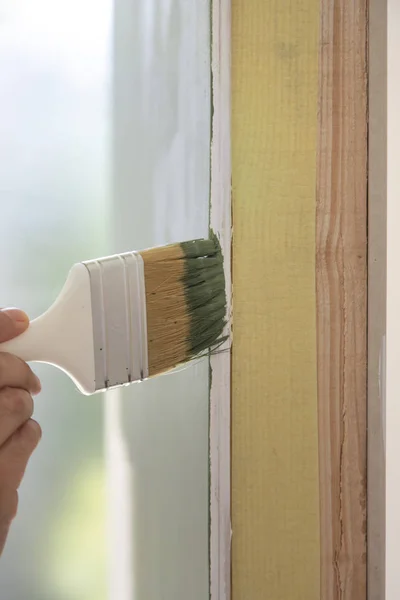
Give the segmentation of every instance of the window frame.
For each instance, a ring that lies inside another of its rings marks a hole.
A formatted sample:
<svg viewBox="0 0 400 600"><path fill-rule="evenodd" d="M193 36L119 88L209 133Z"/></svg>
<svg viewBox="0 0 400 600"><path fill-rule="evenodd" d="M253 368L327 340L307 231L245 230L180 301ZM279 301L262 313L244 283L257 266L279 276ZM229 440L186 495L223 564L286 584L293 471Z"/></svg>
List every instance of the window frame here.
<svg viewBox="0 0 400 600"><path fill-rule="evenodd" d="M230 352L231 336L232 297L231 266L232 225L231 218L231 0L211 0L212 12L212 48L211 52L212 74L212 107L211 173L210 230L218 236L223 252L227 299L228 324L226 330L228 340L216 355L210 358L210 509L210 592L211 600L229 600L231 596L231 360Z"/></svg>

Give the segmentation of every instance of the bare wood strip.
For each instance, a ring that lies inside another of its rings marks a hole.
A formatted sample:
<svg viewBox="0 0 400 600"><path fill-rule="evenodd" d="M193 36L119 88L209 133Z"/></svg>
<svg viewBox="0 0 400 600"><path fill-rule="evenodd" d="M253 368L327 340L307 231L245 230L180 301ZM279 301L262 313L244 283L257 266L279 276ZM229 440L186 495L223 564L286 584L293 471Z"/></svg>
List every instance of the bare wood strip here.
<svg viewBox="0 0 400 600"><path fill-rule="evenodd" d="M367 318L367 0L321 0L320 68L319 130L317 159L316 276L317 302L317 351L320 465L321 559L321 600L366 600L366 452Z"/></svg>

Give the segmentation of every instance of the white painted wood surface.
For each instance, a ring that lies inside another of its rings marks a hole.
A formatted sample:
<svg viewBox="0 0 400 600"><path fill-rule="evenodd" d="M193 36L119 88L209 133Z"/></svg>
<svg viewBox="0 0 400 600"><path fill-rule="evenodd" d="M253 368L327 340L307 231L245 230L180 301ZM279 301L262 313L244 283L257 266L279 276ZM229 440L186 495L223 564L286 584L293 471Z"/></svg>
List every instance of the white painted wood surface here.
<svg viewBox="0 0 400 600"><path fill-rule="evenodd" d="M214 0L212 12L212 65L213 83L212 94L213 108L211 170L211 203L210 222L212 230L218 235L223 250L224 258L229 321L226 332L230 336L220 353L211 357L211 370L212 376L210 396L210 467L211 471L210 484L210 558L211 562L210 575L211 600L229 600L231 596L231 520L230 502L231 498L230 483L230 418L231 396L231 357L230 353L231 335L231 151L230 119L231 111L230 75L231 71L231 0Z"/></svg>

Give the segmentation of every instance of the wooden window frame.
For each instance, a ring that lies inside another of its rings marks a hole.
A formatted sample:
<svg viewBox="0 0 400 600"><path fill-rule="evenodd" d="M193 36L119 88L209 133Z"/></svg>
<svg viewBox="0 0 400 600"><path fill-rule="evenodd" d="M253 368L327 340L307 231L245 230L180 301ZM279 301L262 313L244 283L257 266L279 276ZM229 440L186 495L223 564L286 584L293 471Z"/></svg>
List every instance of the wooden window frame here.
<svg viewBox="0 0 400 600"><path fill-rule="evenodd" d="M229 600L231 596L231 464L231 359L230 355L232 306L231 301L231 245L232 241L231 206L231 16L231 0L211 0L212 17L212 107L211 180L210 229L219 237L224 256L224 265L228 306L228 324L226 330L229 339L215 356L210 358L210 552L210 592L211 600Z"/></svg>
<svg viewBox="0 0 400 600"><path fill-rule="evenodd" d="M379 0L322 0L304 9L296 2L268 3L252 3L247 9L262 12L262 5L270 4L270 16L280 19L280 32L290 31L283 5L304 20L306 12L319 11L320 25L327 27L328 38L317 41L320 60L334 60L346 82L345 92L350 98L337 100L344 116L342 124L328 104L322 126L347 127L346 142L340 141L336 157L345 170L345 156L353 160L356 146L360 153L357 174L347 173L347 182L338 181L340 192L332 195L347 200L341 207L342 215L346 214L347 224L336 222L345 237L341 241L352 254L354 244L361 249L358 257L363 269L362 277L353 279L352 270L357 271L355 256L347 257L346 305L339 302L336 313L341 323L331 320L335 317L324 312L330 298L321 296L323 275L337 267L334 249L327 247L321 237L319 250L329 261L317 275L319 279L319 374L318 403L323 412L328 402L342 424L328 435L329 443L321 441L327 452L321 466L331 469L332 481L324 476L320 483L325 489L327 502L320 507L327 517L328 527L321 532L321 596L322 600L365 598L372 600L383 600L388 579L396 580L400 590L400 570L390 566L390 555L395 558L394 542L400 534L397 516L400 499L400 485L393 498L385 498L385 489L389 492L390 482L385 480L385 461L389 459L389 474L394 486L396 475L395 453L385 446L386 300L386 251L394 253L394 247L386 246L386 187L387 183L386 146L386 36L387 20L386 3ZM331 333L338 325L340 334L346 335L346 353L340 346L334 363L322 354L326 339L320 326L325 323ZM330 386L330 382L343 383L343 359L347 369L353 361L357 374L349 373L343 388L350 411L341 414L341 396L336 394L337 385ZM255 67L270 58L266 56L255 57L237 36L237 29L232 54L237 53L236 44L242 43L240 50ZM281 58L291 59L296 50L296 40L288 40L279 47ZM331 193L326 185L325 206L319 206L328 224L334 206L329 198ZM391 406L394 419L390 425L394 442L395 430L400 432L400 411L395 411L394 397ZM232 13L237 22L244 13L245 3L238 1L233 3ZM339 532L339 557L328 531L332 528ZM339 512L328 507L331 493L339 500ZM400 303L400 292L387 301L395 316L395 302ZM388 350L388 369L392 363L392 380L396 376L394 356L390 357L390 344ZM254 573L262 580L262 559L256 558L259 570L254 566ZM252 436L251 411L247 411L247 435ZM345 71L350 65L357 73L358 81L354 81ZM260 110L261 98L252 98L251 109ZM332 445L341 448L342 453L338 460L331 452ZM394 127L391 140L400 139L400 128ZM260 495L260 485L254 479L252 493ZM393 245L398 237L396 225L392 223ZM242 530L240 539L249 545L256 540L246 538ZM319 106L321 111L321 92L326 81L322 81L318 91ZM327 140L319 139L319 146L325 153ZM351 318L341 310L350 306L353 313ZM357 206L353 194L360 194L360 186L363 191ZM400 323L395 322L396 335L400 340ZM247 456L248 461L263 460L261 456ZM267 531L256 535L267 543ZM324 428L320 413L320 443ZM253 14L251 28L257 29L257 21ZM362 223L357 223L353 216L357 210ZM233 568L245 570L246 566L233 563ZM234 519L233 526L234 545L237 541ZM392 545L386 538L391 528ZM347 442L341 445L344 428ZM338 48L347 53L345 57L339 55ZM350 114L353 109L362 113L354 116ZM336 32L329 31L334 20ZM271 581L279 577L271 571ZM389 8L394 6L395 0L389 0ZM392 206L393 216L399 211ZM257 505L262 510L261 496ZM258 158L251 154L249 162ZM389 508L391 512L385 518L385 511ZM327 412L326 424L331 421ZM388 278L389 296L391 283ZM386 413L390 416L389 403ZM396 90L399 84L392 82Z"/></svg>

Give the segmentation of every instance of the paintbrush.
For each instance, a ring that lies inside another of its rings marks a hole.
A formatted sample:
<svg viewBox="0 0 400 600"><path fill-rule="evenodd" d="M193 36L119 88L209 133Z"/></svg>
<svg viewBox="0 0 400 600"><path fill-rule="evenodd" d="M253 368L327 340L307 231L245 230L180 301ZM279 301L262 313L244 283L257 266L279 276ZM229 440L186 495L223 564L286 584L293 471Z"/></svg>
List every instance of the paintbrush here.
<svg viewBox="0 0 400 600"><path fill-rule="evenodd" d="M51 364L61 369L73 380L80 391L87 395L146 379L170 370L200 355L221 341L225 324L226 312L225 282L221 249L215 237L210 240L202 239L135 252L131 252L84 262L74 265L58 298L48 311L31 322L29 329L20 336L0 345L0 352L9 352L28 362L42 362Z"/></svg>

